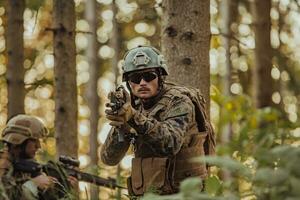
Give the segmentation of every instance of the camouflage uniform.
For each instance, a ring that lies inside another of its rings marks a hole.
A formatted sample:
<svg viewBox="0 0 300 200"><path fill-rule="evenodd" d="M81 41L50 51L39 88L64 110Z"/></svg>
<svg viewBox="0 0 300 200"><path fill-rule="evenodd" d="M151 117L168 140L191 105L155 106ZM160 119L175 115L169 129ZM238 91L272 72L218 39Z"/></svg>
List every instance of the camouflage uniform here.
<svg viewBox="0 0 300 200"><path fill-rule="evenodd" d="M198 156L204 155L204 144L207 135L205 122L201 128L196 120L195 107L190 97L184 93L189 89L170 83L163 83L157 96L151 98L150 104L140 103L131 104L137 112L125 124L132 128L127 130L124 143L118 140L118 132L126 130L114 127L111 130L101 150L101 158L104 163L110 165L116 165L124 156L128 150L131 144L133 144L135 158L132 161L132 172L131 176L128 180L128 189L130 194L138 196L142 195L146 192L151 190L160 194L178 193L179 183L187 177L199 177L203 178L207 177L207 169L205 164L191 163L189 159ZM152 48L144 47L139 47L125 55L125 67L128 73L134 72L137 68L134 66L130 68L130 61L126 57L134 57L132 62L137 66L139 61L141 65L138 70L150 68L157 68L162 69L162 75L167 75L166 66L163 64L161 55L155 50L153 54ZM126 74L122 78L126 80ZM159 61L155 64L155 59Z"/></svg>
<svg viewBox="0 0 300 200"><path fill-rule="evenodd" d="M25 196L21 193L23 193L22 184L17 184L16 180L12 175L13 172L12 161L8 152L6 148L3 148L0 153L0 168L1 166L0 173L1 173L0 178L0 200L18 199L23 196Z"/></svg>
<svg viewBox="0 0 300 200"><path fill-rule="evenodd" d="M31 178L30 174L26 173L21 173L15 174L14 171L13 166L11 165L6 173L0 178L2 186L3 191L4 190L2 195L0 196L0 200L4 200L9 199L9 200L13 199L30 200L40 199L39 197L38 190L37 186L30 180Z"/></svg>
<svg viewBox="0 0 300 200"><path fill-rule="evenodd" d="M153 102L153 106L146 110L141 103L138 107L138 112L129 123L136 131L137 133L134 144L135 154L136 157L166 157L175 155L183 148L190 146L191 137L196 133L197 124L195 120L194 106L190 98L180 93L177 89L173 89L171 85L165 84L164 88L156 102ZM102 160L106 163L113 165L117 164L123 157L127 151L130 145L131 138L128 136L126 142L120 146L113 128L110 133L102 149Z"/></svg>
<svg viewBox="0 0 300 200"><path fill-rule="evenodd" d="M1 190L0 200L4 200L8 199L10 200L19 199L24 200L47 199L59 199L57 193L53 193L54 188L48 189L44 191L40 191L35 183L30 179L32 178L30 173L23 172L19 172L15 171L13 163L18 159L23 159L21 158L14 158L10 152L8 146L19 145L23 145L27 139L32 139L37 140L46 136L48 131L39 119L26 115L18 115L10 119L2 133L2 140L5 145L0 154L0 192Z"/></svg>

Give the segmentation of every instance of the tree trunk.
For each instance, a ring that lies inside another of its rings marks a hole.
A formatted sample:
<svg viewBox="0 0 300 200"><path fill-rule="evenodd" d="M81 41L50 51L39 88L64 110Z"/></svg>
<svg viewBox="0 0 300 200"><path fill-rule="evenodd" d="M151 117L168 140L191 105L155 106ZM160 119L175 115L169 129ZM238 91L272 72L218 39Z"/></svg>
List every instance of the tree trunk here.
<svg viewBox="0 0 300 200"><path fill-rule="evenodd" d="M221 24L221 31L224 36L223 38L222 36L222 41L223 45L226 50L226 74L222 81L222 86L223 86L222 90L224 95L229 96L233 95L232 94L230 89L232 84L239 81L233 78L239 76L236 74L238 74L237 70L232 67L230 48L235 45L238 45L234 39L235 34L231 27L234 23L237 23L238 9L238 0L224 0L220 2ZM221 127L225 124L221 124L220 130L222 130L221 141L223 143L228 143L231 139L232 135L232 129L231 124L226 124L225 127ZM225 108L221 108L220 114L221 116L224 109Z"/></svg>
<svg viewBox="0 0 300 200"><path fill-rule="evenodd" d="M224 36L222 40L223 45L226 51L226 73L225 77L221 80L223 88L222 89L224 96L232 96L231 89L230 91L231 86L234 82L233 78L238 74L237 70L232 67L230 48L235 45L236 42L232 39L235 35L231 27L233 23L237 23L238 9L238 0L224 0L220 2L221 24L221 31ZM226 121L226 124L219 122L219 128L221 135L220 139L222 144L227 144L231 141L232 135L232 123ZM222 169L220 178L223 180L231 180L231 173L227 170ZM223 112L229 112L221 106L220 111L220 117L223 117Z"/></svg>
<svg viewBox="0 0 300 200"><path fill-rule="evenodd" d="M23 20L23 15L25 7L25 0L10 0L6 2L7 6L6 10L7 16L6 41L6 45L8 57L7 70L7 74L8 100L8 119L17 114L24 113L24 101L25 95L24 80L24 76L25 70L23 65L24 59L24 46L23 35L24 31Z"/></svg>
<svg viewBox="0 0 300 200"><path fill-rule="evenodd" d="M162 4L164 12L162 19L162 52L166 59L169 70L169 80L174 81L187 86L192 86L200 89L207 101L207 108L209 112L209 104L210 96L209 98L210 80L209 57L210 39L211 35L210 30L210 0L194 0L184 1L164 0Z"/></svg>
<svg viewBox="0 0 300 200"><path fill-rule="evenodd" d="M98 133L99 108L100 103L98 94L97 82L98 82L100 67L99 69L100 64L98 54L99 44L97 40L97 29L98 25L97 18L97 4L96 0L90 0L86 2L85 16L91 30L88 30L92 33L87 35L88 39L88 46L86 50L86 53L89 65L89 73L90 77L87 86L86 96L89 109L90 109L90 135L89 139L90 149L89 155L91 159L91 163L89 163L93 166L94 172L93 172L96 176L98 173L98 148L99 146L97 137ZM90 198L95 200L99 200L99 190L98 186L91 184L90 194Z"/></svg>
<svg viewBox="0 0 300 200"><path fill-rule="evenodd" d="M113 58L112 59L112 69L115 75L115 84L116 86L121 83L118 80L120 73L118 65L120 57L121 46L120 33L120 26L117 21L116 16L118 12L118 9L115 0L112 3L112 10L114 14L114 16L112 22L113 23L112 36L110 40L111 47L114 49L115 54Z"/></svg>
<svg viewBox="0 0 300 200"><path fill-rule="evenodd" d="M118 65L120 57L121 46L120 33L120 26L117 20L116 16L118 12L118 8L115 0L112 1L111 7L114 14L114 16L112 20L113 26L112 32L112 36L110 40L111 46L114 50L115 53L111 63L112 65L112 69L115 75L115 86L117 86L119 85L121 81L118 80L120 77L121 79ZM117 179L117 183L120 184L121 180L121 174L122 168L121 170L120 162L117 167L116 177ZM121 189L117 188L117 191L115 199L117 200L121 200Z"/></svg>
<svg viewBox="0 0 300 200"><path fill-rule="evenodd" d="M76 59L75 36L75 4L73 0L54 0L53 11L54 16L53 20L54 38L54 52L55 62L54 66L55 82L55 87L56 91L55 96L55 126L57 150L58 155L66 154L70 156L77 157L78 146L77 131L77 96L76 73Z"/></svg>
<svg viewBox="0 0 300 200"><path fill-rule="evenodd" d="M220 2L221 24L221 32L226 36L222 37L222 41L223 45L226 50L226 74L223 80L223 89L222 87L223 92L226 96L232 94L230 90L231 85L234 83L233 79L233 75L237 75L237 71L232 67L230 48L234 45L236 45L236 43L233 39L234 35L236 34L232 31L231 27L233 23L237 23L238 10L238 1L236 0L224 0Z"/></svg>
<svg viewBox="0 0 300 200"><path fill-rule="evenodd" d="M271 6L271 0L253 0L252 11L254 19L255 45L255 65L256 63L254 77L255 90L254 95L255 93L255 99L257 108L260 108L272 105L272 96L273 92L274 82L271 76L272 64L272 51L270 38L271 24L270 12Z"/></svg>

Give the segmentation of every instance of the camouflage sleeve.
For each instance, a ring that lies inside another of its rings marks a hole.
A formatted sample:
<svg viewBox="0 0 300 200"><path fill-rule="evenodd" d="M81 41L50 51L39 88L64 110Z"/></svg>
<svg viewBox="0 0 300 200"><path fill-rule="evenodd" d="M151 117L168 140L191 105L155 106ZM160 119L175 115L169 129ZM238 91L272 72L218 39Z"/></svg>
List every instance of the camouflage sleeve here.
<svg viewBox="0 0 300 200"><path fill-rule="evenodd" d="M11 156L9 155L8 150L2 149L0 153L0 200L9 199L32 199L30 200L38 199L38 191L37 187L32 181L28 180L17 181L17 179L12 175L13 173L13 167L11 162L9 158Z"/></svg>
<svg viewBox="0 0 300 200"><path fill-rule="evenodd" d="M176 97L170 101L170 105L171 105L169 110L166 114L163 121L159 121L154 118L145 116L141 113L137 113L128 123L134 128L139 135L142 135L144 141L154 149L155 151L163 156L167 156L174 155L178 153L184 141L184 137L186 132L188 131L191 124L195 120L194 111L194 106L191 100L186 96Z"/></svg>
<svg viewBox="0 0 300 200"><path fill-rule="evenodd" d="M29 199L28 196L26 196L24 195L23 184L19 183L16 182L13 176L6 175L1 178L1 185L0 192L1 190L0 200L4 200L9 199L9 200L14 199ZM36 199L38 198L29 198L33 200ZM3 192L1 191L2 189L3 191Z"/></svg>
<svg viewBox="0 0 300 200"><path fill-rule="evenodd" d="M119 163L120 161L125 155L130 145L130 139L125 135L125 141L123 142L119 142L118 139L118 134L116 130L115 132L115 128L111 128L111 129L106 140L101 149L100 153L101 159L104 164L111 165L115 165Z"/></svg>
<svg viewBox="0 0 300 200"><path fill-rule="evenodd" d="M23 184L22 185L22 192L23 196L27 199L33 199L31 200L37 199L39 198L38 189L37 185L33 182L33 181L29 180L27 181Z"/></svg>

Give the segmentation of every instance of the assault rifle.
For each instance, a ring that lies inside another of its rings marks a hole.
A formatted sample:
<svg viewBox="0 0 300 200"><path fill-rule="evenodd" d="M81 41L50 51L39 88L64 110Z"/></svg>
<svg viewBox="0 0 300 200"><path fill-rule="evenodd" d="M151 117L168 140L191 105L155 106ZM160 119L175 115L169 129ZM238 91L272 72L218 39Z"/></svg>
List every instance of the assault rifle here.
<svg viewBox="0 0 300 200"><path fill-rule="evenodd" d="M125 88L121 85L116 88L116 91L110 94L110 98L111 106L110 106L113 112L113 113L117 113L120 108L125 104L124 93ZM118 132L118 142L124 142L124 133L122 133L122 131L123 127L121 125L120 129L118 129L114 130Z"/></svg>
<svg viewBox="0 0 300 200"><path fill-rule="evenodd" d="M126 189L126 188L117 184L115 179L110 178L108 179L103 178L88 173L82 172L77 169L79 166L79 161L70 157L66 156L59 156L59 162L50 161L46 164L41 164L36 162L32 160L20 160L14 163L14 168L15 172L19 172L30 173L31 177L35 177L39 175L43 172L50 176L57 178L59 182L67 188L71 188L67 180L67 176L71 176L75 177L80 181L91 183L96 185L110 188L114 189L117 188Z"/></svg>

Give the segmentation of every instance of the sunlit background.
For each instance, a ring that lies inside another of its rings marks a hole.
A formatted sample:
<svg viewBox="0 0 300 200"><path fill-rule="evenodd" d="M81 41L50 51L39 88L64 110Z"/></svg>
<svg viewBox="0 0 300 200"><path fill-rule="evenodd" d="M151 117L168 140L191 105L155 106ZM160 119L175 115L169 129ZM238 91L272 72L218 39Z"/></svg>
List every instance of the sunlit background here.
<svg viewBox="0 0 300 200"><path fill-rule="evenodd" d="M121 54L126 50L138 45L151 44L159 47L160 31L160 18L162 11L159 1L137 1L117 0L118 13L114 13L112 9L112 0L97 0L100 6L99 17L100 25L97 30L98 41L101 43L98 54L101 59L101 76L98 81L98 94L101 100L98 139L99 145L103 144L110 128L108 122L104 117L104 105L107 100L107 94L115 88L116 77L110 65L112 59L116 53L109 42L111 38L113 29L113 20L115 16L122 30L120 34L123 47ZM24 14L24 24L25 58L24 65L26 69L25 80L26 88L25 109L26 113L36 115L43 119L53 136L54 119L53 78L54 59L53 55L52 34L45 30L51 26L51 14L52 6L51 1L45 1L37 8L29 3ZM295 78L300 72L300 22L299 1L287 0L273 0L273 7L271 11L272 24L271 39L272 47L280 49L288 58L287 66L283 67L274 58L272 73L273 79L282 84L281 91L275 91L272 96L274 104L282 104L290 122L298 122L299 95L293 87L298 87L300 83ZM89 79L89 65L84 51L88 44L87 35L90 27L84 17L85 0L75 0L77 16L76 28L77 32L76 39L77 55L76 59L78 94L78 107L79 159L81 169L88 169L90 161L88 154L89 150L89 139L90 129L88 120L90 111L83 97L85 86ZM255 45L252 27L252 18L247 8L242 4L238 6L239 17L238 22L231 27L235 33L236 43L230 50L233 67L234 81L230 86L231 93L235 95L241 95L248 92L247 83L248 76L253 64L253 57ZM222 92L222 79L226 74L226 51L222 44L222 21L220 15L220 0L211 0L210 10L211 16L211 31L212 35L210 54L210 64L212 80L211 93L215 93L215 88ZM2 131L7 119L7 91L5 79L6 65L4 29L4 18L5 10L2 4L0 10L0 123L0 127ZM128 176L133 156L131 152L120 162L121 176ZM54 158L55 152L55 139L51 137L44 141L43 146L46 150L48 158ZM220 118L220 107L217 102L211 101L211 118L216 128ZM108 167L99 162L101 177L116 177L116 167ZM100 192L102 199L109 199L114 192L103 187ZM88 190L89 185L81 182L79 186L81 191ZM292 131L296 137L300 137L300 127ZM121 77L118 77L117 83L121 83ZM117 66L121 68L121 60ZM82 192L83 199L86 193ZM232 127L238 129L238 125ZM279 16L281 21L279 24Z"/></svg>

